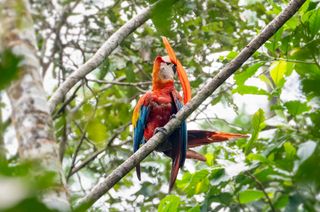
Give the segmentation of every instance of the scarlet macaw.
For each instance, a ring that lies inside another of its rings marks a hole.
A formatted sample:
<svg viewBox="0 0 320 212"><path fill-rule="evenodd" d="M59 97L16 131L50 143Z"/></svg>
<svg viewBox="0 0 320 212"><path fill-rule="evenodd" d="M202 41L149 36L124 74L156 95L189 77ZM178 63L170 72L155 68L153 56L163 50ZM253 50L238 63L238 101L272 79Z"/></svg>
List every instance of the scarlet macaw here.
<svg viewBox="0 0 320 212"><path fill-rule="evenodd" d="M173 115L183 107L182 98L174 86L174 76L176 71L183 90L183 101L185 105L191 98L191 88L185 71L182 65L176 56L167 39L162 37L163 42L169 56L157 56L154 62L152 77L152 91L149 91L140 98L133 112L132 122L134 129L134 142L133 149L135 153L140 146L149 140L157 130L161 130L164 125L168 122ZM205 161L207 160L204 156L194 151L189 149L190 148L215 142L224 141L233 138L245 137L247 135L197 130L193 130L187 131L186 121L183 121L180 127L173 132L167 140L158 146L155 150L162 152L172 159L172 166L169 187L169 192L171 191L177 176L179 168L183 167L186 158L190 158ZM140 166L138 163L136 170L138 179L141 180Z"/></svg>

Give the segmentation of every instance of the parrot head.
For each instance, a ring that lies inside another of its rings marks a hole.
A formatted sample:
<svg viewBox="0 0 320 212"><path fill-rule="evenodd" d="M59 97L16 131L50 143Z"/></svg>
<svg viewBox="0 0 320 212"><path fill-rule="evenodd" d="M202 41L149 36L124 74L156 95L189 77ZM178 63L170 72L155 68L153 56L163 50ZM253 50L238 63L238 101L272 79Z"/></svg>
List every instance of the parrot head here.
<svg viewBox="0 0 320 212"><path fill-rule="evenodd" d="M157 56L154 63L153 72L153 88L156 89L161 89L167 86L173 86L175 74L176 74L176 65L171 62L169 56Z"/></svg>
<svg viewBox="0 0 320 212"><path fill-rule="evenodd" d="M158 76L161 80L173 80L176 73L176 68L177 66L171 62L169 56L163 56L165 57L161 57L160 68Z"/></svg>
<svg viewBox="0 0 320 212"><path fill-rule="evenodd" d="M186 104L191 98L191 89L190 84L188 80L187 75L182 65L176 56L166 37L162 37L162 40L166 49L168 56L157 56L154 63L153 72L153 86L155 89L160 88L160 89L169 84L173 84L174 75L177 73L183 92L184 103Z"/></svg>

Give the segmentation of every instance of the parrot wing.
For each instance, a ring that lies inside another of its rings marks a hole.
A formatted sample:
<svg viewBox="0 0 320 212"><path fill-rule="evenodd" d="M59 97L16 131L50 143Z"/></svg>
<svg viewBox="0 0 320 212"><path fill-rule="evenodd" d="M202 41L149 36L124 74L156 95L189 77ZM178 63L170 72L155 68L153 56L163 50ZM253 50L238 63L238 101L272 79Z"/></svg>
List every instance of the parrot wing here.
<svg viewBox="0 0 320 212"><path fill-rule="evenodd" d="M134 130L133 141L133 151L135 152L139 149L140 145L144 143L145 141L144 136L144 132L148 118L150 110L149 104L147 100L150 94L151 93L146 93L145 95L140 98L135 108L133 113L132 122ZM138 179L141 180L141 177L140 164L137 164L136 169Z"/></svg>

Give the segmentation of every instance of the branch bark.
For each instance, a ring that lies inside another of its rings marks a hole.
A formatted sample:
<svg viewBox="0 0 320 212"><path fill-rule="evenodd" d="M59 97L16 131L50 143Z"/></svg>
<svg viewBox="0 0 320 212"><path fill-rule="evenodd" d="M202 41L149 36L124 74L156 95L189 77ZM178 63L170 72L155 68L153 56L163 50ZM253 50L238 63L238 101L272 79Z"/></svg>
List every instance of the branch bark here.
<svg viewBox="0 0 320 212"><path fill-rule="evenodd" d="M19 154L21 159L26 160L36 160L40 162L41 168L40 172L33 172L35 178L45 172L52 172L56 174L55 185L42 195L42 201L50 208L61 211L68 211L71 209L65 184L65 180L58 154L58 147L54 137L52 120L51 119L47 102L47 97L42 84L40 73L40 64L36 55L37 49L35 34L28 1L24 0L17 1L7 0L1 1L0 20L0 46L2 50L6 49L10 49L14 54L23 58L19 65L19 78L11 84L7 91L8 96L10 100L12 109L12 122L14 126L19 144Z"/></svg>
<svg viewBox="0 0 320 212"><path fill-rule="evenodd" d="M2 110L1 105L2 99L2 95L0 92L0 163L1 161L1 160L5 160L6 154L6 150L4 142L4 131L5 131L3 118L2 115Z"/></svg>
<svg viewBox="0 0 320 212"><path fill-rule="evenodd" d="M120 28L114 33L109 38L98 50L91 58L78 69L71 74L59 87L50 98L49 103L50 113L53 113L56 107L63 99L63 98L72 87L89 73L99 66L103 62L105 58L111 54L114 49L116 49L124 39L149 19L152 8L156 5L152 5L144 10L138 15L133 18Z"/></svg>
<svg viewBox="0 0 320 212"><path fill-rule="evenodd" d="M165 132L160 132L156 134L136 152L104 179L94 187L90 193L83 198L76 204L75 208L79 210L84 210L88 208L93 204L131 170L149 154L175 130L181 123L185 119L208 97L226 80L258 49L288 20L295 14L305 1L306 0L292 0L284 10L273 20L240 52L238 56L229 63L212 79L201 89L196 96L177 113L176 118L172 119L164 126Z"/></svg>

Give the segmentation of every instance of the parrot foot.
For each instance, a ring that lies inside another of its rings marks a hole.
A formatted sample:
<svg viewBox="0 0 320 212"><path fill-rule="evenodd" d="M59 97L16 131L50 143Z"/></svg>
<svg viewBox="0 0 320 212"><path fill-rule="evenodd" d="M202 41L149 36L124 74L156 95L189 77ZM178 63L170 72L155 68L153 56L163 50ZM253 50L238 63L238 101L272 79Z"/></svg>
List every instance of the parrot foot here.
<svg viewBox="0 0 320 212"><path fill-rule="evenodd" d="M157 127L154 131L153 135L157 134L155 133L161 132L167 134L167 130L163 127Z"/></svg>
<svg viewBox="0 0 320 212"><path fill-rule="evenodd" d="M175 119L177 117L176 114L172 114L170 117L170 121L172 119Z"/></svg>
<svg viewBox="0 0 320 212"><path fill-rule="evenodd" d="M176 114L172 114L170 117L170 121L172 119L176 119L177 118ZM179 129L181 128L181 125L180 125L176 128Z"/></svg>

